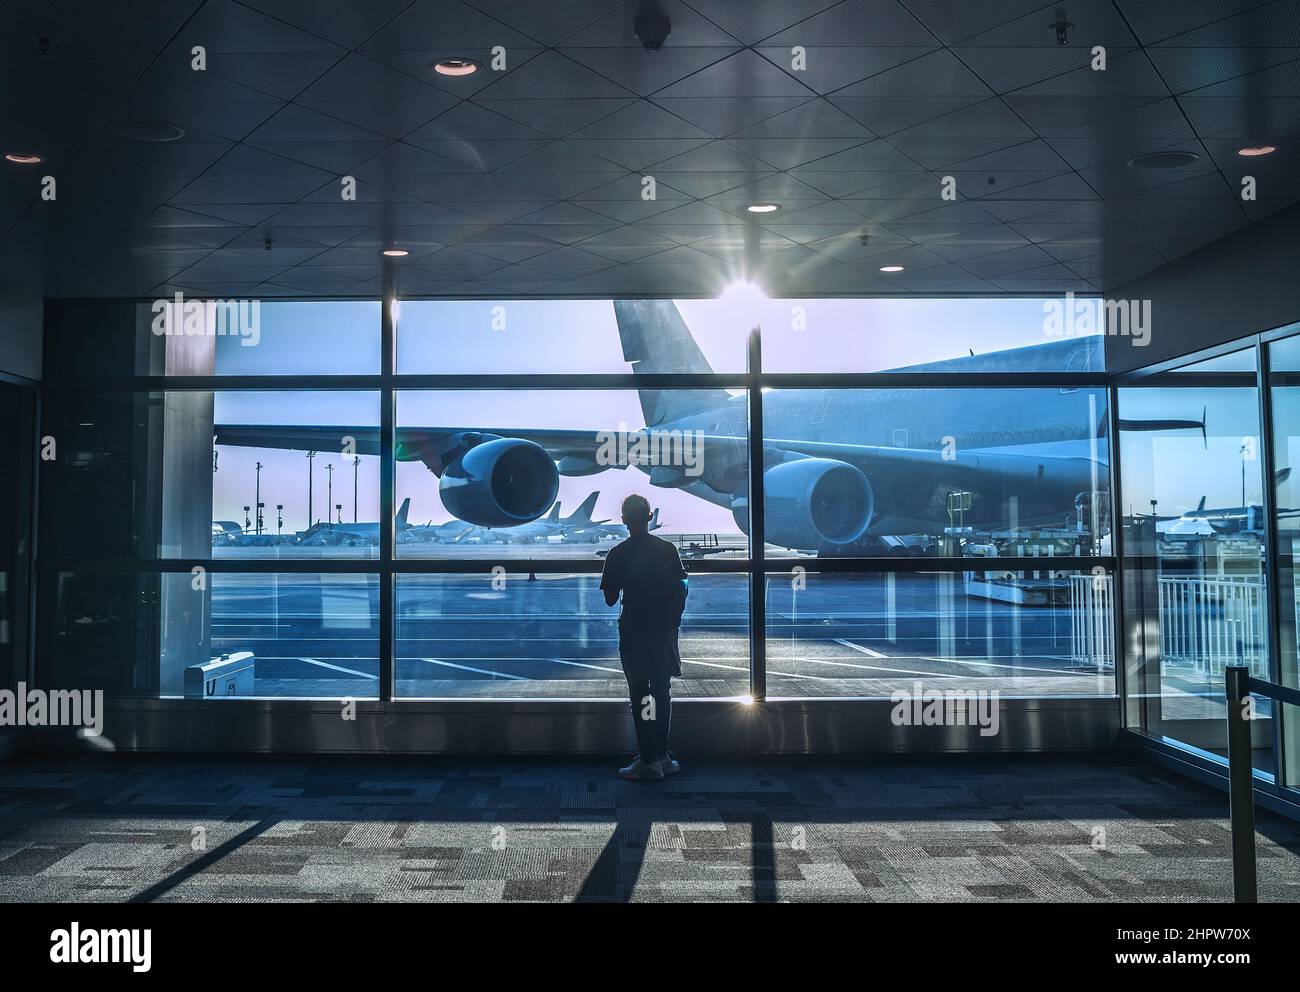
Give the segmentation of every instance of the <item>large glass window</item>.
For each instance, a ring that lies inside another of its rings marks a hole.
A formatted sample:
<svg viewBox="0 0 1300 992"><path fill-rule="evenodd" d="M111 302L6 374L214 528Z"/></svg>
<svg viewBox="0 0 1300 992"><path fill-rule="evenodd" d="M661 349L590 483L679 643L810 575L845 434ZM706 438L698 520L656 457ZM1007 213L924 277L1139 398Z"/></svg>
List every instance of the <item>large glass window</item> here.
<svg viewBox="0 0 1300 992"><path fill-rule="evenodd" d="M214 439L211 468L211 513L194 524L210 524L212 556L225 559L274 558L379 558L379 393L364 391L227 391L214 394L182 394L211 414L212 426L190 411L168 418L169 430L210 432ZM194 510L190 501L177 501L167 523Z"/></svg>
<svg viewBox="0 0 1300 992"><path fill-rule="evenodd" d="M945 389L791 389L770 391L764 397L766 539L771 549L844 557L875 555L969 557L1081 556L1099 554L1109 523L1104 389Z"/></svg>
<svg viewBox="0 0 1300 992"><path fill-rule="evenodd" d="M396 576L396 694L415 697L621 698L627 692L619 662L617 610L606 607L597 574L529 573L525 568L501 565L481 574ZM679 639L683 676L675 681L674 693L681 696L738 696L749 692L748 578L744 575L708 574L692 576Z"/></svg>
<svg viewBox="0 0 1300 992"><path fill-rule="evenodd" d="M868 574L817 572L814 565L790 574L767 576L767 675L769 696L889 696L899 692L911 694L919 682L925 689L990 691L1025 696L1113 695L1115 689L1110 576L1102 569L1086 573L1050 569Z"/></svg>
<svg viewBox="0 0 1300 992"><path fill-rule="evenodd" d="M747 415L744 399L722 390L492 390L402 391L397 394L396 454L397 556L433 558L594 557L628 536L620 520L620 502L631 493L647 494L653 505L652 532L677 544L683 558L746 558L744 497L748 484Z"/></svg>
<svg viewBox="0 0 1300 992"><path fill-rule="evenodd" d="M597 588L603 557L624 536L619 504L633 491L651 500L653 533L675 544L691 575L682 635L682 696L890 696L901 679L918 678L1024 694L1081 696L1113 693L1110 446L1096 300L768 300L740 286L717 300L647 300L161 301L105 310L116 382L94 386L95 363L57 361L43 432L57 438L58 452L43 469L49 670L120 693L157 696L381 698L623 698L616 616ZM86 304L55 305L51 324L67 339L99 311ZM763 414L763 437L749 436L755 407ZM381 352L387 324L393 330L391 363ZM789 559L807 563L796 588ZM761 514L765 543L749 539ZM926 557L924 572L897 559Z"/></svg>
<svg viewBox="0 0 1300 992"><path fill-rule="evenodd" d="M1130 651L1127 671L1130 725L1148 734L1219 757L1226 753L1224 669L1230 665L1246 665L1254 677L1269 678L1264 503L1258 396L1252 350L1165 375L1150 385L1121 388L1118 394L1122 475L1125 623ZM1267 700L1252 725L1257 768L1272 770L1272 719Z"/></svg>

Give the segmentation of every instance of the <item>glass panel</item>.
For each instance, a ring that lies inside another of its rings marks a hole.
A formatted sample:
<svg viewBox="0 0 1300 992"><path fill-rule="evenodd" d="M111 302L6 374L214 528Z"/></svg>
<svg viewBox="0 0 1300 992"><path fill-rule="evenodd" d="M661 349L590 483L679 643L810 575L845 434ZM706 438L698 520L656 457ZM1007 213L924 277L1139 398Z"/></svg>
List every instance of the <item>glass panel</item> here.
<svg viewBox="0 0 1300 992"><path fill-rule="evenodd" d="M732 508L747 489L746 403L723 390L615 390L529 391L402 391L397 396L397 554L401 557L593 557L627 536L620 522L620 502L631 493L645 494L658 514L652 520L653 533L678 545L683 558L745 556L747 543Z"/></svg>
<svg viewBox="0 0 1300 992"><path fill-rule="evenodd" d="M35 390L0 382L0 689L13 689L18 681L27 680L27 646L28 572L31 550L31 527L30 510L32 467L31 443ZM6 733L6 728L0 726L0 737Z"/></svg>
<svg viewBox="0 0 1300 992"><path fill-rule="evenodd" d="M763 327L764 369L773 372L852 372L907 371L948 372L1033 371L1095 372L1104 370L1104 317L1097 299L768 299L750 287L738 284L717 298L646 301L551 301L527 300L401 301L397 313L397 369L403 373L618 373L739 373L746 369L746 344L751 328Z"/></svg>
<svg viewBox="0 0 1300 992"><path fill-rule="evenodd" d="M235 391L212 393L169 393L167 416L173 471L164 481L164 555L182 556L199 543L198 531L208 535L213 558L377 558L379 554L379 394L374 392ZM210 464L192 465L191 475L179 476L182 459L192 459L204 436L216 437ZM211 471L211 514L201 512L201 496L189 492L206 484L201 474Z"/></svg>
<svg viewBox="0 0 1300 992"><path fill-rule="evenodd" d="M1254 349L1244 349L1170 370L1173 373L1225 373L1229 372L1252 373L1256 372L1256 359Z"/></svg>
<svg viewBox="0 0 1300 992"><path fill-rule="evenodd" d="M95 393L70 390L49 393L43 405L42 447L40 473L40 513L43 556L53 558L129 557L150 558L157 554L158 540L156 496L161 451L163 396L157 393ZM197 442L197 458L207 460L211 434Z"/></svg>
<svg viewBox="0 0 1300 992"><path fill-rule="evenodd" d="M1096 299L1068 297L1051 298L945 299L776 300L760 302L738 311L741 326L763 325L763 370L771 372L1099 372L1104 370L1104 316Z"/></svg>
<svg viewBox="0 0 1300 992"><path fill-rule="evenodd" d="M502 569L479 575L396 575L396 678L399 697L625 698L627 690L619 660L617 608L606 607L597 575L536 574ZM748 575L710 574L691 576L679 641L683 676L673 680L673 695L727 697L749 692Z"/></svg>
<svg viewBox="0 0 1300 992"><path fill-rule="evenodd" d="M767 577L768 696L889 696L896 692L911 692L919 681L928 689L984 690L1019 695L1114 695L1112 579L1099 569L1094 575L1052 571L870 574L818 573L801 569L789 575Z"/></svg>
<svg viewBox="0 0 1300 992"><path fill-rule="evenodd" d="M1256 677L1268 678L1265 546L1257 389L1249 387L1203 387L1190 383L1186 386L1120 389L1122 491L1124 496L1125 612L1129 692L1141 701L1126 711L1137 730L1220 756L1226 747L1224 667L1244 663ZM1265 717L1254 726L1259 750L1271 765L1271 721Z"/></svg>
<svg viewBox="0 0 1300 992"><path fill-rule="evenodd" d="M245 696L378 698L379 692L378 576L372 575L322 574L215 574L210 575L210 650L203 649L201 635L188 654L169 661L168 643L164 640L161 680L162 694L210 699ZM204 592L193 590L189 575L182 576L190 603L197 609ZM177 587L171 607L183 610L178 600L185 593Z"/></svg>
<svg viewBox="0 0 1300 992"><path fill-rule="evenodd" d="M772 390L764 398L766 536L773 553L814 552L835 556L1040 556L1108 554L1109 511L1104 389Z"/></svg>
<svg viewBox="0 0 1300 992"><path fill-rule="evenodd" d="M381 312L379 301L317 301L207 300L167 297L140 306L139 318L147 332L162 340L167 374L208 375L269 375L274 374L355 375L380 373Z"/></svg>
<svg viewBox="0 0 1300 992"><path fill-rule="evenodd" d="M1268 344L1272 411L1272 437L1275 479L1275 509L1279 590L1278 643L1280 683L1292 687L1300 686L1300 652L1297 645L1297 632L1300 627L1300 574L1297 570L1297 553L1300 549L1300 480L1295 471L1300 465L1300 338L1292 337ZM1287 785L1294 787L1300 782L1300 723L1296 723L1296 707L1282 706L1284 771Z"/></svg>
<svg viewBox="0 0 1300 992"><path fill-rule="evenodd" d="M568 300L464 300L460 301L401 301L396 310L397 371L404 373L625 373L634 370L645 373L735 373L745 371L748 333L754 324L745 322L745 309L720 300L592 301Z"/></svg>
<svg viewBox="0 0 1300 992"><path fill-rule="evenodd" d="M41 685L72 689L102 690L109 696L156 696L158 692L159 595L160 575L88 571L80 572L48 572L41 575L37 594L40 612L38 675ZM180 631L175 642L177 649L197 642Z"/></svg>

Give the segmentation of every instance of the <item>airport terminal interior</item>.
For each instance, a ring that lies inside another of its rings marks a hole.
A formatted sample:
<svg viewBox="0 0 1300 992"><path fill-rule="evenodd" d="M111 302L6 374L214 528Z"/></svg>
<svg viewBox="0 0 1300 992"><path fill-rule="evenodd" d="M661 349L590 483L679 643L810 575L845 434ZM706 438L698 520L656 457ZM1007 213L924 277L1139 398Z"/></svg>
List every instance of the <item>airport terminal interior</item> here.
<svg viewBox="0 0 1300 992"><path fill-rule="evenodd" d="M65 0L5 6L0 60L0 362L0 901L1231 901L1237 845L1228 800L1254 799L1259 898L1295 902L1300 886L1300 411L1300 5L1293 0L984 0L374 0L317 4L296 0ZM629 536L624 499L649 500L648 533L672 545L686 572L670 728L680 774L640 783L613 775L637 749L618 616L601 587L607 558Z"/></svg>

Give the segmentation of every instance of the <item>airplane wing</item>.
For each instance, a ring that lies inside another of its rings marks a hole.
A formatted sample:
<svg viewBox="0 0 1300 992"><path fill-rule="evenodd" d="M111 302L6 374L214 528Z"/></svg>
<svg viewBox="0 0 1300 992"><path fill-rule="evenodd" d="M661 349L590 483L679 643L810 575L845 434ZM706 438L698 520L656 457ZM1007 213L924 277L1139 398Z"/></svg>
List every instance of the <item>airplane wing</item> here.
<svg viewBox="0 0 1300 992"><path fill-rule="evenodd" d="M840 460L854 465L878 482L905 471L909 482L927 481L966 485L993 477L1050 488L1085 488L1093 470L1093 461L1079 455L980 449L951 451L770 438L764 443L768 458L791 454ZM396 454L398 461L421 461L438 476L462 450L486 437L515 437L532 441L545 448L557 462L572 461L582 466L595 466L602 442L599 431L576 429L524 429L502 428L472 430L444 427L400 427L396 429ZM341 450L345 438L353 438L357 454L379 454L379 427L219 425L214 430L215 444L298 450ZM733 449L744 440L731 436L703 435L706 465L709 449ZM609 468L626 468L628 464L613 464Z"/></svg>
<svg viewBox="0 0 1300 992"><path fill-rule="evenodd" d="M900 470L906 470L909 481L928 481L970 485L993 476L1016 482L1076 489L1091 480L1095 463L1089 458L1073 454L1053 454L1037 451L1024 453L984 449L964 450L922 449L859 445L831 442L814 442L790 439L767 439L764 448L822 458L835 459L855 465L870 478L889 476Z"/></svg>
<svg viewBox="0 0 1300 992"><path fill-rule="evenodd" d="M421 461L437 475L462 451L487 437L499 436L531 440L545 448L558 461L569 456L594 466L600 442L597 431L573 429L510 429L468 430L461 428L425 427L397 427L395 433L395 453L398 461ZM342 452L351 438L351 451L361 455L380 455L380 427L370 426L217 425L214 429L214 445L310 451Z"/></svg>

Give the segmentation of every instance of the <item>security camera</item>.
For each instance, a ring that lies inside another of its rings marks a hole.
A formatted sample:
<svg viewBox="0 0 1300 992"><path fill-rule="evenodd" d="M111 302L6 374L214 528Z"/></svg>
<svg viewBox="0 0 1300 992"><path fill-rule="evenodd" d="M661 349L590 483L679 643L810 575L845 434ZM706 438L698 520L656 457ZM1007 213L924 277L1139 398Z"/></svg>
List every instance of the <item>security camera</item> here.
<svg viewBox="0 0 1300 992"><path fill-rule="evenodd" d="M637 14L634 23L635 34L647 52L657 52L662 48L671 30L671 22L657 3L651 2L643 5Z"/></svg>

